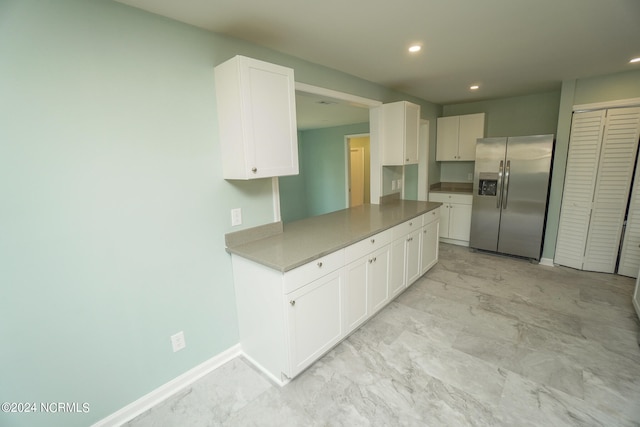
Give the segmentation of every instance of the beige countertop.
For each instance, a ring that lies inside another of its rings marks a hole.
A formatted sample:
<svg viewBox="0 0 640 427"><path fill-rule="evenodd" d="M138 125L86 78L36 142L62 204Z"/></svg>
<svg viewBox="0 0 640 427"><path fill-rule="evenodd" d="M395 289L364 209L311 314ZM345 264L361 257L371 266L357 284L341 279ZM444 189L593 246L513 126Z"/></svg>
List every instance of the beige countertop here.
<svg viewBox="0 0 640 427"><path fill-rule="evenodd" d="M469 194L473 194L473 183L459 182L440 182L435 184L431 185L429 191L432 192L454 193Z"/></svg>
<svg viewBox="0 0 640 427"><path fill-rule="evenodd" d="M244 236L252 234L252 229L242 231L233 234L243 233L242 243L236 244L230 243L231 239L227 239L227 249L230 253L235 254L277 270L284 272L336 251L377 233L423 214L439 207L442 203L434 202L399 200L379 205L367 205L346 209L285 224L281 227L283 231L273 231L273 234L265 237L261 227L257 227L260 237L256 240L248 239ZM269 227L274 230L279 227Z"/></svg>

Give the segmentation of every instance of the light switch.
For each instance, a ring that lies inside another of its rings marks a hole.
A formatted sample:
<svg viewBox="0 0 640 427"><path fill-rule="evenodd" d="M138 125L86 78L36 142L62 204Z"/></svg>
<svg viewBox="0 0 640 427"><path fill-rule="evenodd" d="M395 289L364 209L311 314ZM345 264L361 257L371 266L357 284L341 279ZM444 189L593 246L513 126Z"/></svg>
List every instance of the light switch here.
<svg viewBox="0 0 640 427"><path fill-rule="evenodd" d="M241 208L236 208L231 210L231 225L233 226L237 226L242 224L242 215Z"/></svg>

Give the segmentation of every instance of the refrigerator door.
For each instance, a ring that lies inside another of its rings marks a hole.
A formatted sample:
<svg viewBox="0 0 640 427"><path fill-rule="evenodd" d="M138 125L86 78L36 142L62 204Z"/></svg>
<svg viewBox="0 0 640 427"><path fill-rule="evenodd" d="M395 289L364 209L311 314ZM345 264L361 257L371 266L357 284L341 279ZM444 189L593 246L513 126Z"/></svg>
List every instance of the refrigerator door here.
<svg viewBox="0 0 640 427"><path fill-rule="evenodd" d="M507 138L483 138L477 140L473 192L472 216L469 247L491 251L497 251L501 208L502 203L501 194L505 162L505 154Z"/></svg>
<svg viewBox="0 0 640 427"><path fill-rule="evenodd" d="M505 165L504 189L501 206L502 210L498 247L499 252L536 259L540 258L549 184L549 176L553 147L553 135L536 135L538 136L512 137L508 138Z"/></svg>

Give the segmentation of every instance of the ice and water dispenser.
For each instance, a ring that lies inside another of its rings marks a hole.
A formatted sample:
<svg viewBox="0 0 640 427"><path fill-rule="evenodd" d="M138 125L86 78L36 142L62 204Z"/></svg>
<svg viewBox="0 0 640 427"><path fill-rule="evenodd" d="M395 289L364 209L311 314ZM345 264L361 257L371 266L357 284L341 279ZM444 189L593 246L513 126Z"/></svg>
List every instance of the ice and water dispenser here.
<svg viewBox="0 0 640 427"><path fill-rule="evenodd" d="M497 196L498 173L487 173L479 172L479 178L478 195L485 196Z"/></svg>

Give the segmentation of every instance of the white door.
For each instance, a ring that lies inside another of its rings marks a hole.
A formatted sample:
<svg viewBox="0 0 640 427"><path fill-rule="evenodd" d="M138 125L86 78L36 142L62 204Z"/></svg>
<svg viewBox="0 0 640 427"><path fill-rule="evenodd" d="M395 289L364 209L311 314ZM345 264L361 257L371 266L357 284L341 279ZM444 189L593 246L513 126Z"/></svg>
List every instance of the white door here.
<svg viewBox="0 0 640 427"><path fill-rule="evenodd" d="M593 201L593 205L585 253L583 269L593 271L611 273L615 271L628 201L630 188L635 162L640 126L640 108L608 109Z"/></svg>
<svg viewBox="0 0 640 427"><path fill-rule="evenodd" d="M557 241L554 262L558 264L582 270L585 246L588 233L591 208L602 139L603 127L606 112L602 110L593 112L577 113L573 115L566 170Z"/></svg>
<svg viewBox="0 0 640 427"><path fill-rule="evenodd" d="M350 148L350 159L349 163L350 173L350 200L349 207L361 206L364 202L365 180L365 161L364 148L360 147L355 148Z"/></svg>

